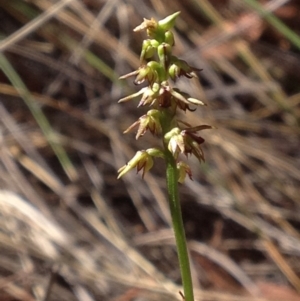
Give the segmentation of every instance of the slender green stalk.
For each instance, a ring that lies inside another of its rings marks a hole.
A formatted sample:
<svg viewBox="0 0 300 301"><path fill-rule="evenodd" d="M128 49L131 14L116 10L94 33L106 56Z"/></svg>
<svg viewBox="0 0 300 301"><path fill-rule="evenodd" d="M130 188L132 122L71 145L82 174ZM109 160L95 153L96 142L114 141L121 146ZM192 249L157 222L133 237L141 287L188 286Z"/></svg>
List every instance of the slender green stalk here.
<svg viewBox="0 0 300 301"><path fill-rule="evenodd" d="M197 77L195 72L201 70L191 66L186 62L172 55L172 48L175 43L173 34L170 30L174 25L176 19L180 12L177 12L160 21L144 19L143 23L134 29L134 31L146 30L149 39L144 40L140 57L141 65L138 70L120 77L124 79L131 76L136 76L135 83L140 84L147 80L148 86L133 94L120 99L119 102L125 102L142 95L138 106L148 105L152 107L146 114L142 116L127 129L126 133L138 126L136 140L148 131L162 138L163 149L159 148L151 148L139 151L129 162L118 170L118 179L135 167L143 175L153 167L153 158L158 157L163 158L166 162L166 175L169 203L175 237L184 293L183 298L187 301L194 301L193 288L186 240L181 211L178 188L178 182L183 183L187 174L192 180L192 174L190 166L180 159L180 155L195 155L201 164L204 160L204 156L201 145L205 140L197 134L200 130L213 128L208 125L199 125L194 127L187 123L177 119L177 109L193 111L190 106L205 105L201 101L173 86L177 78L184 76L188 78Z"/></svg>
<svg viewBox="0 0 300 301"><path fill-rule="evenodd" d="M181 274L184 292L185 300L188 301L194 301L193 288L191 273L190 268L184 227L183 224L180 203L178 189L178 172L175 160L172 154L166 149L165 156L167 167L166 173L167 181L167 187L168 191L169 203L176 243Z"/></svg>

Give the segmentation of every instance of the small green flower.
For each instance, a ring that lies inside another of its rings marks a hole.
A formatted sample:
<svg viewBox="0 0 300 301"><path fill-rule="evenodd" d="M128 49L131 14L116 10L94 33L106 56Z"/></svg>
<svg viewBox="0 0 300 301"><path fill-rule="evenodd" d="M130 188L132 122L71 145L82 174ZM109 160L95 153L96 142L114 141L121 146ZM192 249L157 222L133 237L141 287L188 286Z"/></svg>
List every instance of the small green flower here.
<svg viewBox="0 0 300 301"><path fill-rule="evenodd" d="M178 127L174 128L170 131L164 136L164 140L167 145L169 150L177 160L179 154L181 153L187 156L191 154L195 155L200 162L204 160L204 155L200 145L206 141L201 137L196 134L196 132L205 129L211 129L212 127L207 125L199 126L182 130Z"/></svg>
<svg viewBox="0 0 300 301"><path fill-rule="evenodd" d="M154 39L160 43L167 42L173 42L169 45L173 46L174 44L174 39L171 34L168 33L170 29L174 27L176 19L180 12L177 12L159 21L158 22L154 19L149 20L144 18L144 21L138 26L134 29L135 32L145 30L146 28L147 34L148 36Z"/></svg>
<svg viewBox="0 0 300 301"><path fill-rule="evenodd" d="M163 153L160 149L155 148L151 148L146 150L138 151L137 152L133 158L125 165L118 170L119 176L118 174L118 179L128 172L132 169L136 167L137 171L137 174L140 170L144 171L142 173L142 178L144 178L145 173L149 171L153 166L153 157L157 157L164 158L164 154Z"/></svg>
<svg viewBox="0 0 300 301"><path fill-rule="evenodd" d="M177 163L178 177L178 181L179 183L183 183L186 177L187 174L192 181L192 173L191 169L189 165L181 161Z"/></svg>
<svg viewBox="0 0 300 301"><path fill-rule="evenodd" d="M140 84L147 80L150 84L151 85L155 82L156 82L158 75L157 77L157 72L154 72L152 68L147 64L146 66L143 66L138 69L138 73L135 80L134 81L135 84Z"/></svg>
<svg viewBox="0 0 300 301"><path fill-rule="evenodd" d="M138 96L143 94L142 99L141 98L139 105L138 103L138 107L147 104L154 104L157 98L160 94L160 86L158 83L154 83L153 86L144 87L139 91L121 99L118 101L119 103L128 101Z"/></svg>
<svg viewBox="0 0 300 301"><path fill-rule="evenodd" d="M143 106L147 104L152 105L155 103L162 92L160 84L155 82L152 86L147 87L147 88L143 94L143 95L138 105L138 107Z"/></svg>
<svg viewBox="0 0 300 301"><path fill-rule="evenodd" d="M149 130L152 134L156 135L161 134L162 130L160 122L160 117L161 113L159 110L153 109L146 112L148 113L142 116L127 129L123 133L127 133L133 129L134 127L139 125L139 127L136 135L136 139L144 135L147 130Z"/></svg>
<svg viewBox="0 0 300 301"><path fill-rule="evenodd" d="M119 176L118 174L118 179L132 169L136 167L138 172L143 169L142 176L144 178L145 173L149 171L153 166L153 159L151 155L149 155L147 151L138 151L134 157L125 165L118 170Z"/></svg>
<svg viewBox="0 0 300 301"><path fill-rule="evenodd" d="M181 134L181 130L177 127L175 127L165 135L164 139L166 144L167 144L169 150L173 155L176 160L179 154L180 153L184 153L185 151L185 143L183 135Z"/></svg>
<svg viewBox="0 0 300 301"><path fill-rule="evenodd" d="M158 62L154 61L150 61L145 65L140 66L139 69L124 75L119 78L121 79L125 79L132 76L136 76L136 78L134 82L136 84L140 84L144 82L146 80L148 81L150 86L152 86L154 82L160 82L164 81L166 77L166 73L163 67Z"/></svg>
<svg viewBox="0 0 300 301"><path fill-rule="evenodd" d="M161 64L155 61L151 61L147 63L147 66L150 68L152 73L156 75L156 82L159 83L160 83L166 80L167 78L167 72L166 74L165 70ZM154 82L150 82L151 85Z"/></svg>
<svg viewBox="0 0 300 301"><path fill-rule="evenodd" d="M194 68L196 67L191 67L186 61L182 60L179 59L173 56L172 56L171 60L171 64L168 70L168 72L172 80L174 81L181 76L184 76L188 78L196 77L197 79L197 74L194 72L199 72L203 69Z"/></svg>
<svg viewBox="0 0 300 301"><path fill-rule="evenodd" d="M154 56L155 52L155 51L159 45L159 44L156 40L152 39L148 39L143 41L142 49L140 57L140 61L142 62L147 59L149 59Z"/></svg>

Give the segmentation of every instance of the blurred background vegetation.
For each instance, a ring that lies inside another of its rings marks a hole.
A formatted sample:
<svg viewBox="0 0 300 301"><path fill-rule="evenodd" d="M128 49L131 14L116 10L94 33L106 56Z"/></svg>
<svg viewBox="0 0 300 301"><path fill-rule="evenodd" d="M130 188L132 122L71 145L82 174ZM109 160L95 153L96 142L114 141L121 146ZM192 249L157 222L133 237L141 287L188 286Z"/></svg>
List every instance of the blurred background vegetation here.
<svg viewBox="0 0 300 301"><path fill-rule="evenodd" d="M0 213L0 300L77 300L81 301L104 300L124 301L135 300L180 300L180 276L165 192L164 169L158 159L152 172L143 179L133 172L116 181L117 170L129 160L137 150L158 144L157 139L148 134L136 142L134 133L123 135L123 131L147 109L136 109L137 102L117 104L118 99L137 90L132 80L120 81L118 77L139 67L139 55L144 34L131 32L145 18L161 19L174 12L181 11L175 29L176 55L203 70L194 81L179 80L179 87L208 105L182 117L193 125L210 124L218 129L203 132L206 163L200 166L192 157L188 159L192 167L194 180L181 185L182 210L191 254L196 300L227 301L300 300L300 129L300 3L296 0L207 0L165 1L109 0L0 0Z"/></svg>

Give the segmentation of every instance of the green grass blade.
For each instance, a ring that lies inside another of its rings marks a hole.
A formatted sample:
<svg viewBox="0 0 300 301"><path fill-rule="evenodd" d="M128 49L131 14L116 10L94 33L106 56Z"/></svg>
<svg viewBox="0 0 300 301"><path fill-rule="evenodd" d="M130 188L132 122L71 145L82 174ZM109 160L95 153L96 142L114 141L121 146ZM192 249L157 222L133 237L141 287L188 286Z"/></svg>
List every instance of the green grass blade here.
<svg viewBox="0 0 300 301"><path fill-rule="evenodd" d="M22 98L34 117L36 121L40 127L46 139L53 150L65 172L71 180L75 180L78 176L76 170L73 165L64 149L57 141L56 135L46 117L43 113L38 103L34 99L30 92L18 74L10 63L4 55L0 52L0 67L12 84L17 90Z"/></svg>
<svg viewBox="0 0 300 301"><path fill-rule="evenodd" d="M255 0L244 0L245 3L249 6L255 10L275 28L283 35L295 46L299 49L300 49L300 36L298 35L286 25L271 12L270 12L265 9Z"/></svg>

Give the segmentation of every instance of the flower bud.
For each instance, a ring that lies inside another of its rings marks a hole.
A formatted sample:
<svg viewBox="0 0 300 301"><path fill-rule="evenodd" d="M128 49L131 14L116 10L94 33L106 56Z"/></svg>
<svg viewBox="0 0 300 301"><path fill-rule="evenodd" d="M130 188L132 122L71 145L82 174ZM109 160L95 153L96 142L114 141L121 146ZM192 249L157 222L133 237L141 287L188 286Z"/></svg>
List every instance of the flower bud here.
<svg viewBox="0 0 300 301"><path fill-rule="evenodd" d="M164 66L164 69L167 69L169 64L172 50L172 48L169 44L163 43L157 47L157 52L161 65Z"/></svg>
<svg viewBox="0 0 300 301"><path fill-rule="evenodd" d="M170 45L170 46L174 46L175 42L173 33L171 31L167 31L166 33L165 31L165 37L164 42Z"/></svg>
<svg viewBox="0 0 300 301"><path fill-rule="evenodd" d="M178 78L180 73L180 69L177 65L173 63L173 65L172 63L168 70L169 75L174 82L177 78Z"/></svg>
<svg viewBox="0 0 300 301"><path fill-rule="evenodd" d="M143 41L142 49L140 57L140 61L142 62L145 60L149 59L154 56L156 48L160 45L159 44L156 40L152 39L148 39Z"/></svg>
<svg viewBox="0 0 300 301"><path fill-rule="evenodd" d="M149 46L146 51L144 58L145 59L149 59L153 57L155 53L155 48L153 46Z"/></svg>
<svg viewBox="0 0 300 301"><path fill-rule="evenodd" d="M158 27L159 29L164 31L165 32L169 30L174 27L176 19L180 13L180 11L177 12L159 21L158 22Z"/></svg>

